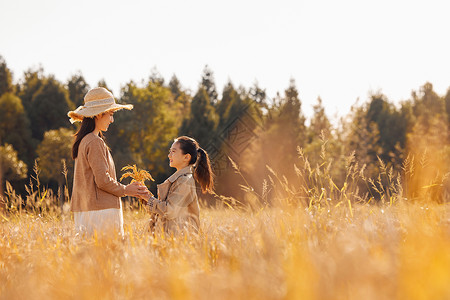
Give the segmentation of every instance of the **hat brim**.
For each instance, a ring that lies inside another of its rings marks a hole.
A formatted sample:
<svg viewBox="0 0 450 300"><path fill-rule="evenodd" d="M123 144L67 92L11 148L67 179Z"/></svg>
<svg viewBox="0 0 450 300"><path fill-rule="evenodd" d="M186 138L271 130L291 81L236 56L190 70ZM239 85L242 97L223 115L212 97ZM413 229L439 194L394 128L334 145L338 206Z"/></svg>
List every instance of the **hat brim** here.
<svg viewBox="0 0 450 300"><path fill-rule="evenodd" d="M119 110L124 109L130 110L133 109L133 105L129 104L121 105L123 104L119 104L113 103L115 104L110 105L95 107L89 107L81 106L76 109L76 110L68 112L68 117L70 117L70 121L72 124L76 122L80 122L86 117L93 117L102 113L109 112L114 112Z"/></svg>

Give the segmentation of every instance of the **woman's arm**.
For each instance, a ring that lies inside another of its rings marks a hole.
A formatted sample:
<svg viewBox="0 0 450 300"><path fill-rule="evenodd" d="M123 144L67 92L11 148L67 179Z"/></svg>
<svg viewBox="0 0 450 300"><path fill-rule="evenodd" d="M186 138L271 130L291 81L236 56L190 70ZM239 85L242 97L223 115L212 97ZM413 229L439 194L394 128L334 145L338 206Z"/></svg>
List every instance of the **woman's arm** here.
<svg viewBox="0 0 450 300"><path fill-rule="evenodd" d="M87 159L91 167L96 185L101 189L109 193L119 197L127 195L138 197L145 197L150 194L146 187L138 183L134 183L126 186L118 182L110 173L109 160L107 156L107 149L102 140L96 139L88 144L86 148L87 150Z"/></svg>

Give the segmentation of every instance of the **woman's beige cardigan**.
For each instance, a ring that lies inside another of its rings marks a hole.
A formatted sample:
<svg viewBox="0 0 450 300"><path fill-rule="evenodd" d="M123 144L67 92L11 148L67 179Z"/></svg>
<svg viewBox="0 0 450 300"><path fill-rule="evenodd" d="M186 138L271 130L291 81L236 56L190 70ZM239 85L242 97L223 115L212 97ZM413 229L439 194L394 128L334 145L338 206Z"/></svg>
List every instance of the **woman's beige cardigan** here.
<svg viewBox="0 0 450 300"><path fill-rule="evenodd" d="M78 155L75 161L73 187L71 207L73 212L80 212L114 208L120 209L120 197L125 196L125 186L117 181L114 162L106 144L99 136L93 133L89 133L81 140L78 151Z"/></svg>

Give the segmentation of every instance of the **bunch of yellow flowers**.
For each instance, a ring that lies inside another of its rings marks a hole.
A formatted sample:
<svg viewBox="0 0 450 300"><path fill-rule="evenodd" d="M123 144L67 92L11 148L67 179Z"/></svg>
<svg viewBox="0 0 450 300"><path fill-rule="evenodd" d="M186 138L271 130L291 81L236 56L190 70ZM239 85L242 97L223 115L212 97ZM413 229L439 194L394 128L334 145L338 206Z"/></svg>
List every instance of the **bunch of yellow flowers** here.
<svg viewBox="0 0 450 300"><path fill-rule="evenodd" d="M129 177L133 178L132 179L131 183L136 182L140 182L145 185L145 181L148 180L154 181L153 177L151 175L148 171L144 170L139 170L135 164L133 166L129 165L126 166L121 169L121 171L127 170L131 170L132 172L129 171L125 173L121 176L120 181L125 178Z"/></svg>

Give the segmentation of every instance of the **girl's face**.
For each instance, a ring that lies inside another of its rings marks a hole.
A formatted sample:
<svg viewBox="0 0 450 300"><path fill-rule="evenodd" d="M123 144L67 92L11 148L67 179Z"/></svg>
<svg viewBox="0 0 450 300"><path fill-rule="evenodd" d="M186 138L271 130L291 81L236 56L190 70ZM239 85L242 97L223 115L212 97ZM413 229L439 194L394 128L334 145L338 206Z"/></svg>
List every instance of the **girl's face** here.
<svg viewBox="0 0 450 300"><path fill-rule="evenodd" d="M189 165L189 162L191 158L190 154L183 154L178 142L174 142L171 147L169 151L168 157L170 162L170 167L177 168L175 169L179 170Z"/></svg>
<svg viewBox="0 0 450 300"><path fill-rule="evenodd" d="M114 122L114 118L113 116L114 112L107 112L105 113L95 117L96 128L100 129L98 130L101 131L107 131L110 124Z"/></svg>

